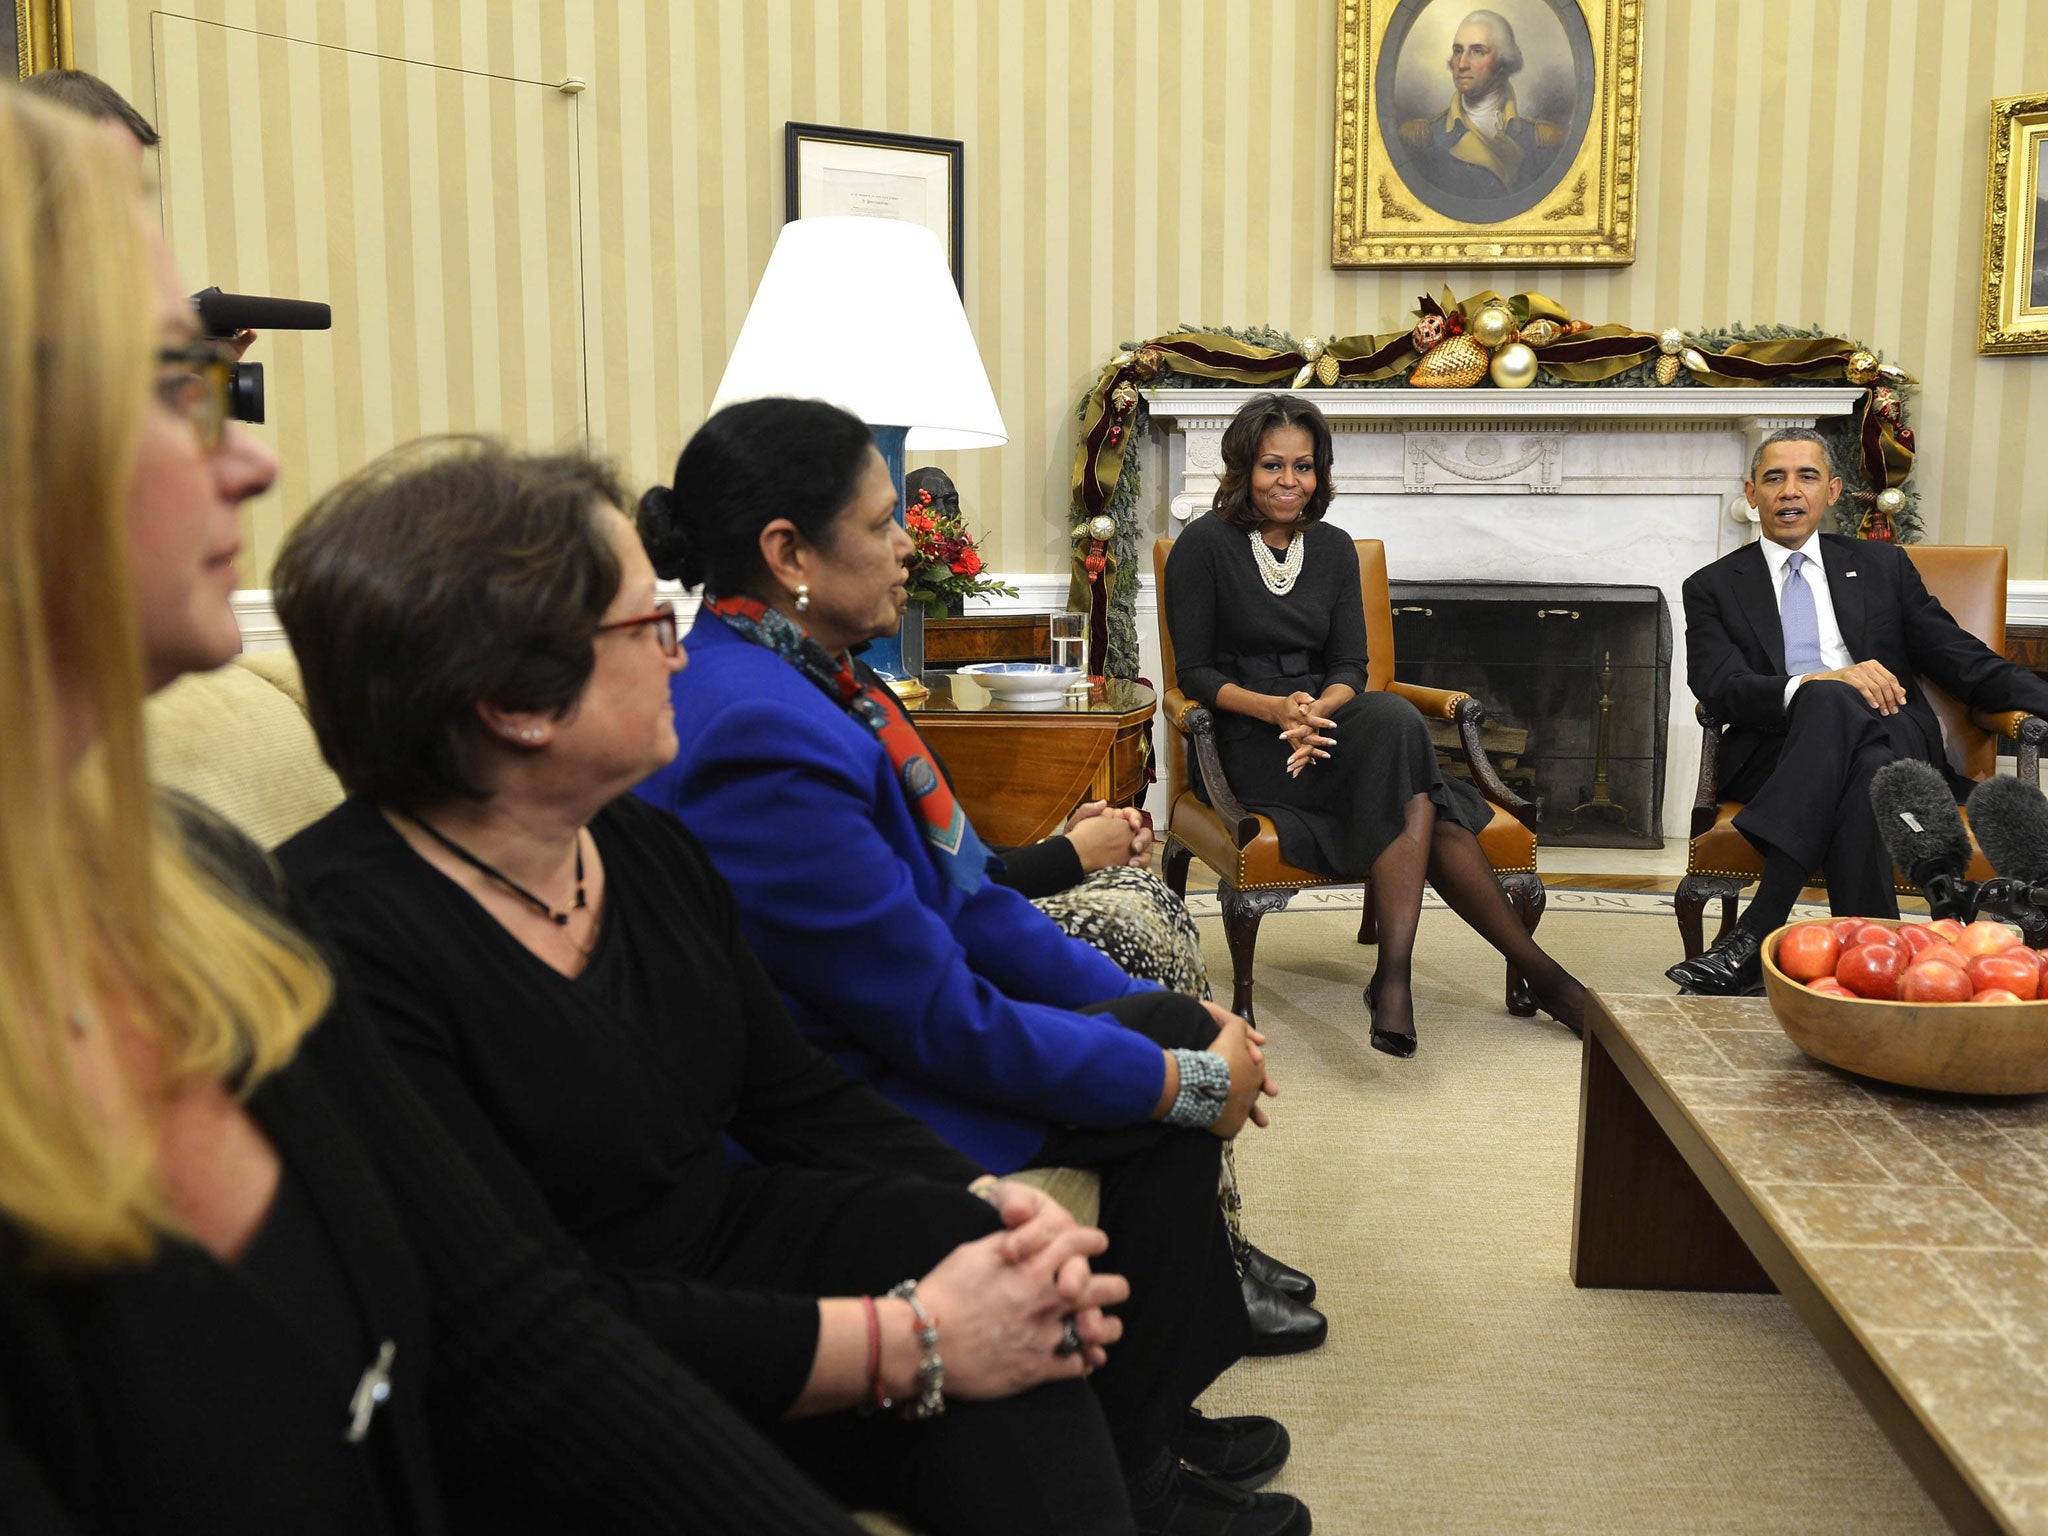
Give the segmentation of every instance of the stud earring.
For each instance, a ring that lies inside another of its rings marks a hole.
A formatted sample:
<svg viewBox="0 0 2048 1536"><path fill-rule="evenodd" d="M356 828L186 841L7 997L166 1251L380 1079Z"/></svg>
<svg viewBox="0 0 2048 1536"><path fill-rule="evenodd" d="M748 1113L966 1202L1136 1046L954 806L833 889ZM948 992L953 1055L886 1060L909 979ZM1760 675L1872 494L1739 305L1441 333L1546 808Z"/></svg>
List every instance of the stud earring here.
<svg viewBox="0 0 2048 1536"><path fill-rule="evenodd" d="M519 740L523 742L535 742L541 740L543 733L539 727L527 727L519 730L517 734Z"/></svg>
<svg viewBox="0 0 2048 1536"><path fill-rule="evenodd" d="M794 606L797 612L803 613L808 611L810 604L810 590L807 583L800 583L797 588Z"/></svg>

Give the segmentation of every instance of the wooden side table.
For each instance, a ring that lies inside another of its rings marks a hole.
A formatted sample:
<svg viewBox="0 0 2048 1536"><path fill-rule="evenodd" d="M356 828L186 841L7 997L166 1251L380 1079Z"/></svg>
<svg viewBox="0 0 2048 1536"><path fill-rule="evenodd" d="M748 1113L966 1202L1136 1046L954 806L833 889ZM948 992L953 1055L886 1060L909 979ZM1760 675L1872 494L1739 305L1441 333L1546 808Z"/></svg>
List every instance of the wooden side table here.
<svg viewBox="0 0 2048 1536"><path fill-rule="evenodd" d="M964 808L985 840L1001 846L1021 846L1057 832L1075 805L1094 798L1119 805L1137 803L1145 793L1150 723L1157 704L1152 689L1124 679L1105 679L1094 684L1088 699L1011 705L956 674L928 672L922 677L930 696L909 708L920 730L944 762Z"/></svg>
<svg viewBox="0 0 2048 1536"><path fill-rule="evenodd" d="M1046 661L1050 654L1050 613L1003 613L972 614L957 618L927 618L925 625L925 661L928 666L948 666L999 661Z"/></svg>

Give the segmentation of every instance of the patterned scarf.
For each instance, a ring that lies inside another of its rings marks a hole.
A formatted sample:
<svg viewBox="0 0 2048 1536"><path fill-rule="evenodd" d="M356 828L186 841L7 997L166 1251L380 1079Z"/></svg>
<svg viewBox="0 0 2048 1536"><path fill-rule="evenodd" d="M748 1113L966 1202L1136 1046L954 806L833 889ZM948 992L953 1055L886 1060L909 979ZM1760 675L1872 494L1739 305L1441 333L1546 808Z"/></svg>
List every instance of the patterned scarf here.
<svg viewBox="0 0 2048 1536"><path fill-rule="evenodd" d="M902 790L920 817L926 841L942 876L968 895L978 890L984 882L991 855L973 829L944 775L937 769L908 714L886 686L858 679L850 662L836 659L788 618L753 598L708 598L705 605L740 636L778 654L875 735L888 756Z"/></svg>

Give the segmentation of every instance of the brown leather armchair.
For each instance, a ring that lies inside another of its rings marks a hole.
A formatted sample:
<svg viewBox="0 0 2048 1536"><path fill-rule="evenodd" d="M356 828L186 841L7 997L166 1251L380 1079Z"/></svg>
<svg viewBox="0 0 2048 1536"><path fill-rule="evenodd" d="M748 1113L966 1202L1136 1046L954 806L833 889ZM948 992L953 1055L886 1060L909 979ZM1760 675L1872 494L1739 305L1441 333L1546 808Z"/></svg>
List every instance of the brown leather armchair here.
<svg viewBox="0 0 2048 1536"><path fill-rule="evenodd" d="M1165 778L1169 806L1164 859L1165 876L1173 891L1184 895L1190 858L1198 858L1216 873L1224 925L1233 967L1232 1010L1251 1019L1254 951L1260 922L1266 913L1282 909L1301 888L1349 883L1290 865L1281 855L1274 822L1243 807L1231 790L1221 763L1210 711L1179 692L1172 637L1165 622L1165 568L1172 541L1159 540L1152 551L1159 598L1164 713L1172 728L1166 737ZM1480 835L1481 845L1527 930L1535 931L1545 907L1545 892L1536 871L1533 807L1503 784L1479 741L1484 709L1470 694L1404 684L1394 680L1393 626L1383 543L1377 540L1356 540L1368 641L1368 687L1392 692L1414 704L1427 717L1456 723L1463 757L1475 781L1495 807L1492 822ZM1504 994L1509 1012L1527 1018L1537 1010L1523 978L1509 965ZM1187 766L1193 750L1210 797L1206 802L1193 792ZM1376 941L1369 903L1358 934L1360 944Z"/></svg>
<svg viewBox="0 0 2048 1536"><path fill-rule="evenodd" d="M1673 901L1686 957L1696 956L1704 949L1703 914L1707 901L1721 900L1721 921L1713 942L1719 943L1734 923L1739 892L1762 875L1762 858L1731 823L1744 803L1718 797L1718 749L1721 723L1702 708L1695 711L1705 732L1685 873ZM2007 550L2001 546L1947 546L1919 544L1905 547L1925 585L1962 627L2001 653L2005 639ZM2022 711L1991 713L1973 711L1923 676L1919 681L1942 727L1948 762L1957 773L1977 781L1995 772L1998 737L2016 742L2020 777L2039 784L2039 746L2048 733L2048 721ZM1994 873L1973 839L1968 879L1985 879ZM1910 883L1894 875L1899 894L1919 894ZM1818 872L1810 883L1825 886L1825 872Z"/></svg>

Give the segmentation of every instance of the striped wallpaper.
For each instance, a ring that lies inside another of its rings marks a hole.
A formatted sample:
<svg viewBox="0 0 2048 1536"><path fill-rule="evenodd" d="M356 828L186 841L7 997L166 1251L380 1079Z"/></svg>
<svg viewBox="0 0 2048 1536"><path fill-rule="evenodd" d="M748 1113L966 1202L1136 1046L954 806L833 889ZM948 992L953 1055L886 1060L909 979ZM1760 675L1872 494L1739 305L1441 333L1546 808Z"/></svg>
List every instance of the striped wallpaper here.
<svg viewBox="0 0 2048 1536"><path fill-rule="evenodd" d="M1621 271L1335 272L1328 267L1335 0L75 0L79 61L129 92L167 131L164 200L190 279L366 305L361 320L311 367L280 342L271 408L290 483L257 520L254 580L305 494L400 434L481 420L538 441L587 425L638 484L665 472L710 395L782 216L782 124L792 119L960 138L966 142L966 303L1013 437L1005 449L945 457L998 570L1062 570L1073 403L1110 349L1189 321L1338 334L1392 328L1425 286L1541 288L1584 317L1652 328L1769 320L1819 324L1868 342L1921 377L1917 479L1931 538L2009 544L2015 578L2048 578L2048 356L1982 359L1975 352L1988 105L1993 96L2048 89L2048 0L1645 0L1641 223L1637 263ZM573 97L552 88L573 74L589 87Z"/></svg>

